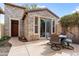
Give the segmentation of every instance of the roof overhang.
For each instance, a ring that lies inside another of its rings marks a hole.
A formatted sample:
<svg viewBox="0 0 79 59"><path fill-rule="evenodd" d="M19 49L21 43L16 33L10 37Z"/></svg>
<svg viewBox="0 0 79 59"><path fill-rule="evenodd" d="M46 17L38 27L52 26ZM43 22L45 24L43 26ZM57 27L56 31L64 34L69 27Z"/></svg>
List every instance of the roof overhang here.
<svg viewBox="0 0 79 59"><path fill-rule="evenodd" d="M59 16L58 16L47 8L38 8L40 9L36 9L27 11L27 13L34 12L36 12L46 10L53 15L59 19Z"/></svg>
<svg viewBox="0 0 79 59"><path fill-rule="evenodd" d="M13 6L19 8L20 8L25 10L24 17L26 13L27 14L31 12L36 12L46 10L53 15L59 19L59 16L58 16L47 8L40 8L27 11L25 7L16 5L11 3L5 3L3 4Z"/></svg>
<svg viewBox="0 0 79 59"><path fill-rule="evenodd" d="M11 3L3 3L6 5L14 6L15 7L23 9L27 9L25 7L16 5Z"/></svg>

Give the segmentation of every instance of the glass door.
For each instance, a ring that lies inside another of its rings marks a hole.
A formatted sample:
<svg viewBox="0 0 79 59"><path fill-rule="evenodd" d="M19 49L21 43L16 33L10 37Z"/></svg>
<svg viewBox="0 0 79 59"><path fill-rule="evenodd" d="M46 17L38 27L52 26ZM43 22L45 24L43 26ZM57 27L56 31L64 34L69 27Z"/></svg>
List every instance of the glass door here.
<svg viewBox="0 0 79 59"><path fill-rule="evenodd" d="M40 22L40 37L45 37L45 23L44 19L41 19Z"/></svg>
<svg viewBox="0 0 79 59"><path fill-rule="evenodd" d="M42 18L40 21L40 37L45 37L50 36L51 32L51 20L49 19Z"/></svg>
<svg viewBox="0 0 79 59"><path fill-rule="evenodd" d="M51 35L51 20L50 19L46 19L45 24L46 24L45 27L45 37L47 37Z"/></svg>

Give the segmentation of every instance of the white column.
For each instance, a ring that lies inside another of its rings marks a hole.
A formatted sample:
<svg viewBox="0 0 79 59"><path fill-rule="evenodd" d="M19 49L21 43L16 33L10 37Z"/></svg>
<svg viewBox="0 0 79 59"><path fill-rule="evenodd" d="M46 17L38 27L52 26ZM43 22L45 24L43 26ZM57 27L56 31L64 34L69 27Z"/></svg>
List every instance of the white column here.
<svg viewBox="0 0 79 59"><path fill-rule="evenodd" d="M38 32L40 38L40 22L41 20L39 16L38 19Z"/></svg>
<svg viewBox="0 0 79 59"><path fill-rule="evenodd" d="M47 20L45 18L44 22L45 20L45 38L46 36L46 29L47 25L46 27L47 23Z"/></svg>
<svg viewBox="0 0 79 59"><path fill-rule="evenodd" d="M19 23L18 28L19 31L18 32L19 37L21 33L20 32L20 28L21 30L20 25L20 20L17 22Z"/></svg>
<svg viewBox="0 0 79 59"><path fill-rule="evenodd" d="M51 21L51 35L53 32L53 25L54 17Z"/></svg>
<svg viewBox="0 0 79 59"><path fill-rule="evenodd" d="M11 19L9 19L9 36L11 36Z"/></svg>
<svg viewBox="0 0 79 59"><path fill-rule="evenodd" d="M53 31L52 32L53 28L53 23L51 19L51 35Z"/></svg>

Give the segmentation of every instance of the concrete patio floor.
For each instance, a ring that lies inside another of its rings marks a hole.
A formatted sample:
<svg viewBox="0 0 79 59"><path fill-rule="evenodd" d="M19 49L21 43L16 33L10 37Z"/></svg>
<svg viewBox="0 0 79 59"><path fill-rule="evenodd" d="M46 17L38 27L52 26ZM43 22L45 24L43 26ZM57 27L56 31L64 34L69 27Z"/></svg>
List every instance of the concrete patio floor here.
<svg viewBox="0 0 79 59"><path fill-rule="evenodd" d="M79 56L79 45L75 44L72 44L72 46L76 49L72 50L63 49L59 51L53 51L50 47L50 46L46 44L50 41L46 40L40 40L29 42L22 42L17 39L19 38L11 38L9 42L13 45L12 46L8 55L9 56Z"/></svg>

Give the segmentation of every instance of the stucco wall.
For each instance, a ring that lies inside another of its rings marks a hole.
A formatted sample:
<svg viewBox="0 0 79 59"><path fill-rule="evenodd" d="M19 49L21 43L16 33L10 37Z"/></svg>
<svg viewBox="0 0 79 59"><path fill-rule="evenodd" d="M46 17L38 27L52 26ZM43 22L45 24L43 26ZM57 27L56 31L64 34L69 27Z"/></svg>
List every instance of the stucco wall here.
<svg viewBox="0 0 79 59"><path fill-rule="evenodd" d="M1 37L2 36L4 35L4 25L0 24L0 39Z"/></svg>
<svg viewBox="0 0 79 59"><path fill-rule="evenodd" d="M68 31L71 32L72 32L73 36L72 40L73 40L74 43L78 43L79 45L79 30L77 26L73 26L75 27L68 27ZM57 24L57 34L60 34L62 31L63 26L62 28L61 25L62 24Z"/></svg>
<svg viewBox="0 0 79 59"><path fill-rule="evenodd" d="M57 32L55 33L60 34L62 32L62 28L60 23L58 23L57 26Z"/></svg>
<svg viewBox="0 0 79 59"><path fill-rule="evenodd" d="M74 27L67 29L75 35L75 38L74 36L73 41L75 41L79 43L79 30L77 26L74 26Z"/></svg>
<svg viewBox="0 0 79 59"><path fill-rule="evenodd" d="M47 18L53 20L55 20L55 25L57 23L58 19L53 15L47 11L40 11L36 12L32 12L28 13L28 17L27 15L28 19L27 17L28 22L27 24L27 20L26 23L27 25L28 23L28 28L27 31L28 29L27 33L28 31L28 36L29 40L33 40L33 38L40 39L40 20L41 16L43 18ZM38 17L39 18L38 21L38 33L35 33L35 17ZM27 28L27 27L24 27L26 28ZM25 30L25 31L26 31L27 30Z"/></svg>
<svg viewBox="0 0 79 59"><path fill-rule="evenodd" d="M19 26L20 24L19 29L19 36L20 34L21 32L22 34L22 28L20 27L24 27L22 25L22 18L24 13L24 9L18 8L13 6L7 5L5 3L5 35L7 35L11 36L11 20L19 20Z"/></svg>

